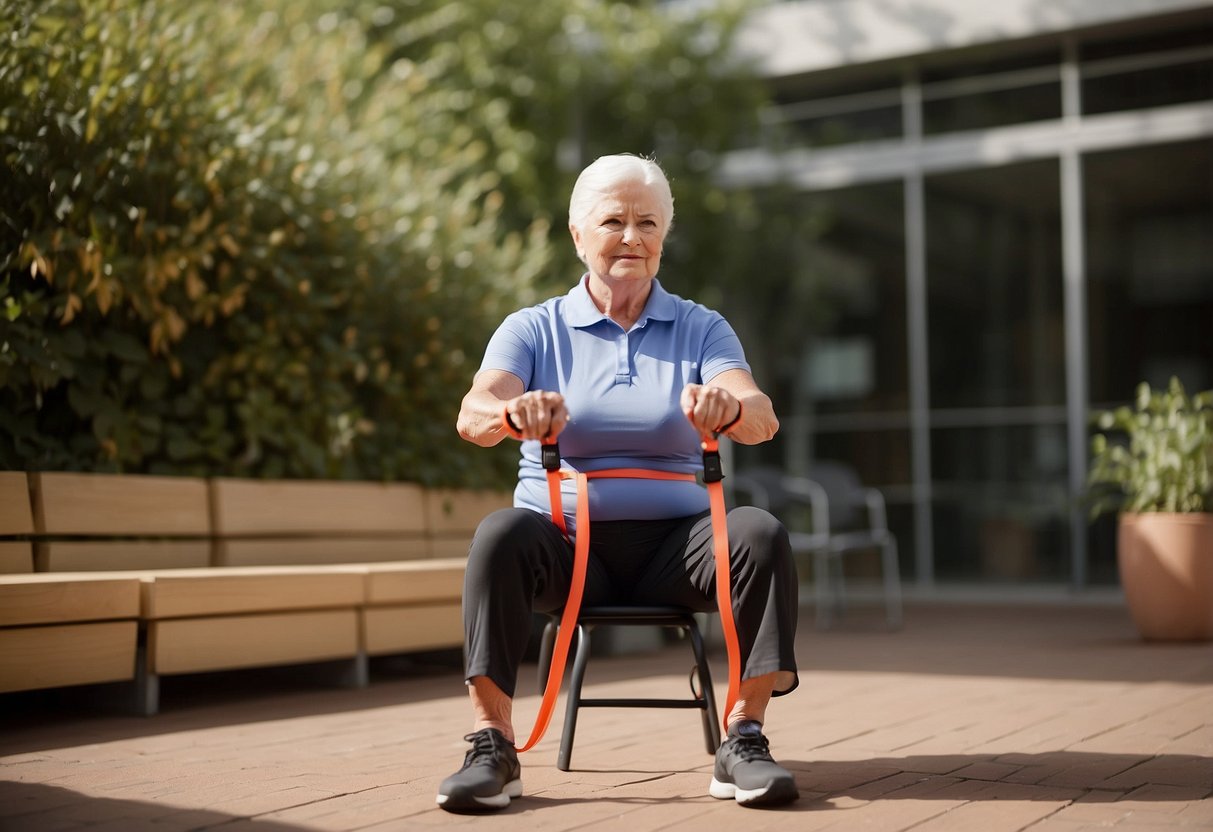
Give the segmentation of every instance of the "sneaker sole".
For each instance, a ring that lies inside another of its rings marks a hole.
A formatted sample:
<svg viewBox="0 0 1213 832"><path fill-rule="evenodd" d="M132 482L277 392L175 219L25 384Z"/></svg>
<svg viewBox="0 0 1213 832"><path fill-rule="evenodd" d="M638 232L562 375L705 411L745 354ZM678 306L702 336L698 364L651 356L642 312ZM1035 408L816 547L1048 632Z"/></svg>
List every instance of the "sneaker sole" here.
<svg viewBox="0 0 1213 832"><path fill-rule="evenodd" d="M741 806L771 806L791 802L797 799L799 795L794 782L786 780L778 780L759 789L740 789L736 784L723 782L713 777L709 789L710 796L719 799L733 799Z"/></svg>
<svg viewBox="0 0 1213 832"><path fill-rule="evenodd" d="M454 800L448 795L438 794L436 801L439 806L447 811L460 812L468 812L489 811L506 808L512 799L522 797L522 785L520 779L516 779L506 784L499 794L488 796L469 796L471 799Z"/></svg>

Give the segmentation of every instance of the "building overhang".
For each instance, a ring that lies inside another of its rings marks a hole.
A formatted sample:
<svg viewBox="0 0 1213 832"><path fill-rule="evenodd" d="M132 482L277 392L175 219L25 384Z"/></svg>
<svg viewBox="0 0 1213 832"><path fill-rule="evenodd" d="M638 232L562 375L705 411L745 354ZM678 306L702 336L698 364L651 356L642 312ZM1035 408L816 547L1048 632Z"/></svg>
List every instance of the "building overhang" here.
<svg viewBox="0 0 1213 832"><path fill-rule="evenodd" d="M769 77L783 77L934 52L1045 35L1054 35L1081 28L1210 7L1209 0L1001 0L995 3L966 0L801 0L771 4L758 10L741 30L739 44L741 51L755 61L760 74Z"/></svg>
<svg viewBox="0 0 1213 832"><path fill-rule="evenodd" d="M916 142L903 139L857 143L852 145L815 149L793 149L776 155L762 148L734 151L726 156L717 181L724 187L761 187L780 183L808 191L823 190L901 178L912 172L928 174L1056 157L1064 147L1083 153L1152 144L1204 139L1213 136L1213 103L1198 102L1146 110L1111 113L1087 117L1080 123L1058 120L928 137Z"/></svg>

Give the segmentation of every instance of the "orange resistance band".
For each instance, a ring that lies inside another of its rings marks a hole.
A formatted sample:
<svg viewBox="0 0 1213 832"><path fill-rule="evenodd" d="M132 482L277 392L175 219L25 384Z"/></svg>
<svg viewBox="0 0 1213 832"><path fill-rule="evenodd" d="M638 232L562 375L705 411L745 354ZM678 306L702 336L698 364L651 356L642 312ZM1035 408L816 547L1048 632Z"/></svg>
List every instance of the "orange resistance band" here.
<svg viewBox="0 0 1213 832"><path fill-rule="evenodd" d="M564 607L542 700L530 738L517 751L525 752L537 744L546 731L554 711L581 605L589 553L589 515L588 480L595 478L626 478L695 481L695 475L631 468L610 469L588 472L561 471L558 444L554 441L542 443L542 460L547 473L553 520L567 539L560 489L560 480L576 478L577 484L577 502L576 513L578 533L575 541L573 574L568 598ZM729 663L728 688L722 721L727 732L727 720L739 696L740 674L740 648L732 609L729 547L718 442L713 438L702 442L705 467L704 479L709 492L716 568L716 593Z"/></svg>

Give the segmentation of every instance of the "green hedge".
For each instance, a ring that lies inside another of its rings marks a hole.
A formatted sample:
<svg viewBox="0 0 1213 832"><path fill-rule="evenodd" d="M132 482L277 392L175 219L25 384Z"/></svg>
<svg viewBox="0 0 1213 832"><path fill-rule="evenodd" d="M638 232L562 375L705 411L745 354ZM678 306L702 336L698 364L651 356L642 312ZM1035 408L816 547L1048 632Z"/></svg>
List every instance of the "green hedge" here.
<svg viewBox="0 0 1213 832"><path fill-rule="evenodd" d="M0 467L244 476L397 479L465 484L504 482L512 470L513 449L489 453L457 440L453 421L488 334L504 314L572 276L572 258L563 227L564 202L575 168L557 164L562 141L579 134L584 158L621 149L659 150L674 174L681 215L722 215L724 203L706 176L744 107L757 103L752 86L721 71L734 16L675 19L653 8L596 2L533 4L515 17L508 4L435 2L200 4L188 0L81 2L0 1L6 35L0 65L0 405ZM687 265L713 255L683 239ZM588 30L600 41L592 54L581 48ZM715 88L722 110L701 111Z"/></svg>

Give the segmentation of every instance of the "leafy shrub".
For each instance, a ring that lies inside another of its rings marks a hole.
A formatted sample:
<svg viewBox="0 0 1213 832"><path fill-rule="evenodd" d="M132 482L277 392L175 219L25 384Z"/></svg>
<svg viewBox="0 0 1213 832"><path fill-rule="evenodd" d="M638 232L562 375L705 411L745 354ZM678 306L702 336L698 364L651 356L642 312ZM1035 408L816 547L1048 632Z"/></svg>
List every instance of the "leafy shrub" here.
<svg viewBox="0 0 1213 832"><path fill-rule="evenodd" d="M1092 462L1089 478L1094 498L1093 513L1114 509L1136 512L1205 512L1213 510L1213 389L1189 397L1178 379L1173 377L1165 391L1153 391L1146 382L1139 385L1134 407L1125 406L1097 414L1097 425L1103 431L1092 439ZM1127 443L1115 441L1117 436L1127 439Z"/></svg>
<svg viewBox="0 0 1213 832"><path fill-rule="evenodd" d="M728 201L709 179L716 156L759 100L753 86L727 57L735 9L682 17L649 6L583 0L515 7L494 2L269 0L256 4L198 4L183 0L0 0L6 35L0 62L0 316L0 467L242 476L398 479L465 484L504 482L514 465L511 447L492 454L457 440L453 420L489 333L507 312L573 280L576 266L564 227L568 188L580 164L606 151L658 152L672 175L684 234L671 241L669 262L687 275L707 275L722 251L743 258L735 239L713 227L727 216Z"/></svg>
<svg viewBox="0 0 1213 832"><path fill-rule="evenodd" d="M327 114L293 112L254 90L261 63L240 59L234 35L224 42L212 8L188 3L9 3L4 16L16 23L0 68L5 175L0 293L4 316L0 362L0 463L6 466L271 476L445 479L492 474L490 457L463 448L453 435L453 415L468 378L467 358L479 349L489 324L518 303L547 250L542 238L505 234L494 222L499 201L470 186L450 191L439 178L395 166L385 183L411 195L413 211L392 214L372 196L389 166L371 142L335 118L326 135L306 130ZM310 44L323 53L354 52L349 31L334 31Z"/></svg>

